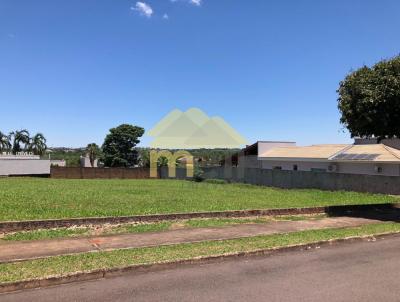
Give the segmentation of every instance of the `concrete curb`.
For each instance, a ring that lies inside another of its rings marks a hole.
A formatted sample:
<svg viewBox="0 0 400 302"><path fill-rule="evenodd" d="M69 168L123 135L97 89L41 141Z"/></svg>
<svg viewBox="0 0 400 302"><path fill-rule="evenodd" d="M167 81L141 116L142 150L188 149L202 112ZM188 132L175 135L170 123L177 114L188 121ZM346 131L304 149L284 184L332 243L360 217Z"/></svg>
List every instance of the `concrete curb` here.
<svg viewBox="0 0 400 302"><path fill-rule="evenodd" d="M359 205L330 206L320 207L298 208L270 209L243 210L210 212L178 213L168 214L140 215L131 216L79 218L63 219L35 220L19 221L10 221L0 222L0 232L11 232L27 230L44 229L75 226L92 224L97 225L108 223L113 224L133 222L150 222L170 220L201 218L216 218L239 217L262 216L294 215L327 213L333 216L343 214L350 212L378 210L386 210L394 208L399 204L388 203L383 204Z"/></svg>
<svg viewBox="0 0 400 302"><path fill-rule="evenodd" d="M232 253L215 256L201 257L190 259L169 262L150 264L136 265L107 269L102 269L85 272L77 272L62 276L58 276L41 279L35 279L9 283L0 283L0 294L8 293L28 289L47 287L76 282L80 282L99 279L119 276L130 273L136 273L154 272L178 267L186 265L193 265L214 263L223 261L246 257L269 256L276 254L281 253L305 250L317 249L321 247L342 244L374 240L400 236L400 232L393 233L388 233L358 237L351 237L343 239L338 239L316 242L308 244L302 244L278 248L255 250L257 251Z"/></svg>

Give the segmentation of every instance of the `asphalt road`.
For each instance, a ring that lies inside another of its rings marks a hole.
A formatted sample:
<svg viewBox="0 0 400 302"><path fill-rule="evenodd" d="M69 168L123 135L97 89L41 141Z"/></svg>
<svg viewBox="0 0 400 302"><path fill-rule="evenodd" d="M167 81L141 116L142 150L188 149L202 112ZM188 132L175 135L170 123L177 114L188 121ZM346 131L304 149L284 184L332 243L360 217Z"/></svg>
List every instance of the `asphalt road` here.
<svg viewBox="0 0 400 302"><path fill-rule="evenodd" d="M0 302L42 301L114 301L250 301L368 301L400 301L400 237L392 237L387 239L370 242L349 243L307 251L288 252L271 256L233 260L215 264L187 266L165 271L129 275L96 281L72 284L36 290L31 290L10 294L0 295Z"/></svg>

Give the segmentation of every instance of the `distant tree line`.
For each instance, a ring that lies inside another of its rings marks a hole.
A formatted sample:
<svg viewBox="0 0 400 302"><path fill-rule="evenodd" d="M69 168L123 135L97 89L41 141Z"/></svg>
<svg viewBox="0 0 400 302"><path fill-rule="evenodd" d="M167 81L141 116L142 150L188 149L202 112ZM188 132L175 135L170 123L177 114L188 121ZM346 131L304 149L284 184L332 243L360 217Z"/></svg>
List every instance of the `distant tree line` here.
<svg viewBox="0 0 400 302"><path fill-rule="evenodd" d="M199 149L193 149L187 150L192 154L195 159L196 165L201 167L214 166L218 166L223 165L224 161L226 157L230 157L240 151L240 149L208 149L203 148ZM138 162L139 166L148 167L150 166L150 148L137 148L138 154ZM160 157L158 160L158 166L166 166L168 162L166 158ZM178 168L182 163L178 162L176 164ZM173 152L178 150L170 150Z"/></svg>
<svg viewBox="0 0 400 302"><path fill-rule="evenodd" d="M68 166L79 166L80 162L80 157L84 155L88 156L92 167L97 158L102 166L109 167L150 167L150 148L137 147L140 141L140 137L142 137L145 131L142 127L127 124L123 124L111 129L105 138L101 147L94 143L90 143L84 148L52 148L51 158L56 159L65 159ZM230 156L240 150L238 149L193 149L188 151L195 157L196 165L201 166L206 166L221 165L226 156ZM167 159L160 157L158 161L158 166L167 166ZM177 162L177 167L185 163Z"/></svg>
<svg viewBox="0 0 400 302"><path fill-rule="evenodd" d="M58 160L65 160L66 164L66 166L71 167L78 167L80 164L80 157L85 155L86 153L85 148L76 148L56 147L52 147L54 148L50 148L51 154L51 159Z"/></svg>
<svg viewBox="0 0 400 302"><path fill-rule="evenodd" d="M25 129L21 130L17 130L6 134L0 131L0 152L11 152L12 154L16 154L19 152L31 152L36 155L43 155L47 148L46 139L42 133L38 133L32 136L29 135L31 134Z"/></svg>

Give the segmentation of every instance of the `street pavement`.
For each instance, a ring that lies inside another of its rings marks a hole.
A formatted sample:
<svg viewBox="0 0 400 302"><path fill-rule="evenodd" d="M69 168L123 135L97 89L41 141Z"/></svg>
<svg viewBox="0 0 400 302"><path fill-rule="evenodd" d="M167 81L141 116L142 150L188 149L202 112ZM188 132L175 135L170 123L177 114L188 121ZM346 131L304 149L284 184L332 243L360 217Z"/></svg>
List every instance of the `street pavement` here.
<svg viewBox="0 0 400 302"><path fill-rule="evenodd" d="M155 272L130 274L113 278L81 283L76 283L54 287L0 295L0 302L42 301L114 301L238 301L364 301L400 301L400 235L381 240L345 243L308 250L287 252L264 257L245 258L210 264L184 266L173 269Z"/></svg>

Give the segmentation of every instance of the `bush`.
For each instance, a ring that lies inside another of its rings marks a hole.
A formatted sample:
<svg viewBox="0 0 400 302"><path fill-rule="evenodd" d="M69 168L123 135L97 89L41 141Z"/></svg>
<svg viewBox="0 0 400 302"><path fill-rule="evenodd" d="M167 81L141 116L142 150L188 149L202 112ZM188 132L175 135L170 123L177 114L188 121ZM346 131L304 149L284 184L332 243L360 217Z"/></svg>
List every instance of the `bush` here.
<svg viewBox="0 0 400 302"><path fill-rule="evenodd" d="M204 177L203 176L204 172L200 167L196 166L194 168L193 181L197 182L201 182L204 181Z"/></svg>

